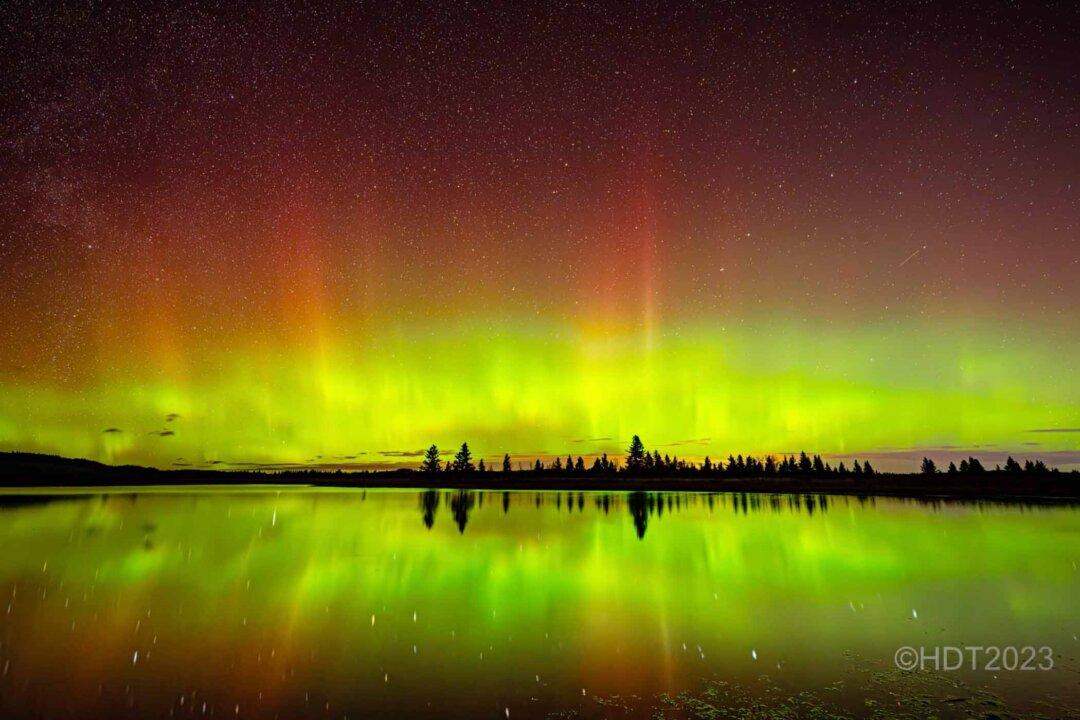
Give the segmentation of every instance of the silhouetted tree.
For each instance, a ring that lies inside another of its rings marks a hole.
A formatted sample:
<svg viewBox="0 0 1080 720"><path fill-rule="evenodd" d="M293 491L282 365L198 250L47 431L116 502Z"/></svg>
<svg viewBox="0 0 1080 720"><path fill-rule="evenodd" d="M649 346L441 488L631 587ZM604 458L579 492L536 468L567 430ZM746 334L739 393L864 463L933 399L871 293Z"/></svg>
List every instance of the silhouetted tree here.
<svg viewBox="0 0 1080 720"><path fill-rule="evenodd" d="M432 444L425 453L424 459L420 468L421 472L432 474L440 471L441 467L441 463L437 446Z"/></svg>
<svg viewBox="0 0 1080 720"><path fill-rule="evenodd" d="M480 473L486 472L486 467L483 459L481 458L478 463L478 464L477 468Z"/></svg>
<svg viewBox="0 0 1080 720"><path fill-rule="evenodd" d="M871 465L869 460L865 460L863 468L863 474L867 476L871 476L875 474L876 471L874 469Z"/></svg>
<svg viewBox="0 0 1080 720"><path fill-rule="evenodd" d="M576 473L585 473L585 467L583 458L579 455L574 466Z"/></svg>
<svg viewBox="0 0 1080 720"><path fill-rule="evenodd" d="M637 473L643 470L645 465L645 448L638 434L632 437L631 443L628 449L625 468L628 473Z"/></svg>
<svg viewBox="0 0 1080 720"><path fill-rule="evenodd" d="M509 454L505 454L502 463L502 471L505 475L511 472L511 462Z"/></svg>
<svg viewBox="0 0 1080 720"><path fill-rule="evenodd" d="M567 473L572 473L574 470L573 458L569 453L565 462L565 468Z"/></svg>
<svg viewBox="0 0 1080 720"><path fill-rule="evenodd" d="M1015 473L1019 473L1021 470L1021 466L1013 457L1009 456L1006 461L1004 469L1006 472Z"/></svg>
<svg viewBox="0 0 1080 720"><path fill-rule="evenodd" d="M858 460L856 458L853 462L853 469L852 471L854 475L861 476L863 473L863 469Z"/></svg>
<svg viewBox="0 0 1080 720"><path fill-rule="evenodd" d="M475 467L472 462L472 457L471 452L467 444L463 442L460 449L455 455L454 461L452 467L454 471L466 473L474 471Z"/></svg>
<svg viewBox="0 0 1080 720"><path fill-rule="evenodd" d="M812 462L805 452L801 452L798 463L799 472L810 474L813 468Z"/></svg>
<svg viewBox="0 0 1080 720"><path fill-rule="evenodd" d="M936 465L933 460L927 457L923 457L921 465L921 474L932 475L937 473Z"/></svg>
<svg viewBox="0 0 1080 720"><path fill-rule="evenodd" d="M542 461L538 458L535 462L534 469L535 472L542 472L544 468Z"/></svg>
<svg viewBox="0 0 1080 720"><path fill-rule="evenodd" d="M562 468L561 459L560 457L556 457L553 462L552 468L556 473L561 472Z"/></svg>
<svg viewBox="0 0 1080 720"><path fill-rule="evenodd" d="M950 475L954 475L958 473L958 470L955 462L950 461L947 472Z"/></svg>

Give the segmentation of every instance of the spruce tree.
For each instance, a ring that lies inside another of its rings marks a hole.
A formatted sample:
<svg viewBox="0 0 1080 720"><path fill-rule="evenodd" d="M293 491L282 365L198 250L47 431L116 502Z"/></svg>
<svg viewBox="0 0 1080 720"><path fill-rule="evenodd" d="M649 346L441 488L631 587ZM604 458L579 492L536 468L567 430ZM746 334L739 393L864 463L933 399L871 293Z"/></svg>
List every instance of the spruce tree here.
<svg viewBox="0 0 1080 720"><path fill-rule="evenodd" d="M626 471L630 473L637 473L644 469L644 463L645 449L643 443L638 435L634 435L628 450L626 462Z"/></svg>
<svg viewBox="0 0 1080 720"><path fill-rule="evenodd" d="M455 455L453 465L453 469L458 472L472 472L475 468L472 462L472 458L470 450L467 444L463 442L460 449Z"/></svg>
<svg viewBox="0 0 1080 720"><path fill-rule="evenodd" d="M432 474L440 472L441 466L438 447L433 443L427 450L420 468L421 472Z"/></svg>

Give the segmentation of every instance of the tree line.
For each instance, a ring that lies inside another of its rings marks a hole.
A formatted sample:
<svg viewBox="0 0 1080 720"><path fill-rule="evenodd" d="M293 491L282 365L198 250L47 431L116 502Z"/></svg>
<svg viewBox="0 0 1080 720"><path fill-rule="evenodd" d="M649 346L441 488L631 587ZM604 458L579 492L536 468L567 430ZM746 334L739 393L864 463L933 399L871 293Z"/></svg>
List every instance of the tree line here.
<svg viewBox="0 0 1080 720"><path fill-rule="evenodd" d="M482 458L476 462L466 441L450 460L443 461L438 447L434 444L427 449L419 469L426 474L447 473L462 474L496 472L528 472L562 477L578 475L590 475L644 477L721 477L743 478L796 477L830 478L845 477L871 477L877 474L869 459L854 459L849 467L841 460L835 466L817 454L811 455L801 451L798 455L767 455L761 458L748 455L729 455L726 460L714 460L706 455L700 464L654 450L649 452L638 435L634 435L623 459L612 459L605 453L595 457L590 465L580 456L556 457L547 463L538 458L534 462L516 465L508 453L503 456L501 468L488 467ZM1003 467L997 465L993 471L1016 474L1040 474L1054 472L1042 460L1027 461L1022 465L1010 456ZM989 472L977 458L969 457L958 464L951 462L944 474L955 475L970 475ZM925 475L941 474L934 460L924 457L920 470Z"/></svg>
<svg viewBox="0 0 1080 720"><path fill-rule="evenodd" d="M1004 466L996 465L993 471L1014 474L1037 475L1046 474L1058 471L1049 469L1042 460L1028 460L1022 465L1009 455ZM960 460L959 466L954 462L950 462L944 474L951 475L968 475L988 472L981 462L975 457ZM925 475L934 475L942 473L935 462L927 457L923 457L920 468L920 472Z"/></svg>
<svg viewBox="0 0 1080 720"><path fill-rule="evenodd" d="M547 463L540 459L521 467L520 462L516 471L560 476L593 475L648 477L670 477L677 476L700 477L823 477L872 476L877 473L869 461L854 460L850 468L842 461L834 467L819 455L810 456L806 453L778 457L770 455L760 459L749 455L729 455L726 461L714 461L707 455L700 464L666 454L662 455L658 450L648 451L638 435L634 435L623 462L611 458L605 453L594 458L589 466L582 456L567 455L564 461L560 456ZM466 441L450 460L443 461L438 447L434 444L427 449L420 467L421 472L429 474L444 473L466 474L494 471L481 459L474 464L472 453ZM509 454L504 454L501 466L501 473L515 472L514 464Z"/></svg>

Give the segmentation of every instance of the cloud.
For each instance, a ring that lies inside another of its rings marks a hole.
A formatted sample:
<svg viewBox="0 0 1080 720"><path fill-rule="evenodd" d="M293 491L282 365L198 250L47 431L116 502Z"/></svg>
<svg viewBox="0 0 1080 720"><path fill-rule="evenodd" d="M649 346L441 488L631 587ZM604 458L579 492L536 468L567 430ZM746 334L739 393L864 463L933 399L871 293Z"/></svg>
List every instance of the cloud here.
<svg viewBox="0 0 1080 720"><path fill-rule="evenodd" d="M165 422L170 423L180 418L182 416L177 413L170 413L165 416Z"/></svg>
<svg viewBox="0 0 1080 720"><path fill-rule="evenodd" d="M569 441L572 443L599 442L613 441L613 437L597 437L595 438L583 438L573 439Z"/></svg>
<svg viewBox="0 0 1080 720"><path fill-rule="evenodd" d="M118 434L124 432L120 429L115 427L108 427L101 432L104 434Z"/></svg>
<svg viewBox="0 0 1080 720"><path fill-rule="evenodd" d="M164 430L159 430L151 431L148 435L155 435L161 437L167 437L175 435L175 432L171 430L166 429Z"/></svg>
<svg viewBox="0 0 1080 720"><path fill-rule="evenodd" d="M415 469L416 463L411 461L364 462L324 462L320 463L302 462L225 462L221 464L233 470L277 472L316 470L314 471L333 472L339 470L346 472L355 471L388 470Z"/></svg>
<svg viewBox="0 0 1080 720"><path fill-rule="evenodd" d="M1039 428L1035 429L1030 429L1025 432L1033 433L1080 433L1080 428Z"/></svg>
<svg viewBox="0 0 1080 720"><path fill-rule="evenodd" d="M405 458L410 457L420 457L425 454L426 450L421 449L419 450L398 450L378 451L378 454L385 457L401 457Z"/></svg>

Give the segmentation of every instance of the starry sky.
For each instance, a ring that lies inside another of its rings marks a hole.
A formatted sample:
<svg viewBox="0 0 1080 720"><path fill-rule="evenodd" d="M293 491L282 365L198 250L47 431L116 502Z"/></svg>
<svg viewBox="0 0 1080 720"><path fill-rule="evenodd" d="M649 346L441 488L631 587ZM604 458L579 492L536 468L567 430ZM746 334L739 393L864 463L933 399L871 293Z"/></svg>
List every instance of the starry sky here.
<svg viewBox="0 0 1080 720"><path fill-rule="evenodd" d="M916 456L1039 456L1060 467L1080 464L1080 84L1075 60L1080 11L1066 3L711 3L352 3L340 6L15 2L0 7L0 447L161 466L412 466L421 447L469 442L482 457L617 453L639 432L649 448L687 457L810 451L875 457L887 467L913 468Z"/></svg>

